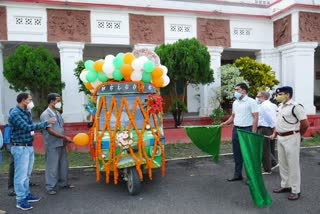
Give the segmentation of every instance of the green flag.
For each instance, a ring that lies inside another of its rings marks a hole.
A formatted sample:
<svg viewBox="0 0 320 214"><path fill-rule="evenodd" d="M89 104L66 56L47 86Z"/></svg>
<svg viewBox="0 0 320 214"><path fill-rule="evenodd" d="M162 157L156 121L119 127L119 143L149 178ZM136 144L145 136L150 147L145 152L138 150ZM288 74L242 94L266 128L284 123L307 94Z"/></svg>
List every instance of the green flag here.
<svg viewBox="0 0 320 214"><path fill-rule="evenodd" d="M221 134L221 126L217 125L212 125L210 126L184 126L184 128L188 136L191 140L193 144L195 144L198 148L207 153L213 156L213 160L218 163L220 150Z"/></svg>
<svg viewBox="0 0 320 214"><path fill-rule="evenodd" d="M262 161L262 153L264 140L264 136L260 135L250 132L238 129L238 133L241 150L245 168L248 179L248 182L251 195L255 205L259 207L265 207L271 204L272 200L265 187L264 182L262 175L262 171L261 167Z"/></svg>

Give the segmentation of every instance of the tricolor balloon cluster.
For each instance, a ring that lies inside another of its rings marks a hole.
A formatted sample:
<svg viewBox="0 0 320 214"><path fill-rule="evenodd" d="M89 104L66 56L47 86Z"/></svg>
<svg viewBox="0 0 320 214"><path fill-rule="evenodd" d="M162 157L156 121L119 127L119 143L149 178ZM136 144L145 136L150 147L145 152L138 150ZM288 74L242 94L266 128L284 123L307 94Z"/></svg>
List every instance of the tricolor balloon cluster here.
<svg viewBox="0 0 320 214"><path fill-rule="evenodd" d="M159 63L155 62L151 60L146 56L135 56L133 53L129 52L127 53L120 53L115 56L111 55L107 55L104 60L102 59L95 61L89 60L85 61L85 69L81 72L80 77L81 81L85 84L85 87L89 90L91 90L98 86L100 83L105 82L109 80L123 81L142 81L146 83L151 83L157 87L164 87L168 85L170 81L169 77L167 75L168 69Z"/></svg>

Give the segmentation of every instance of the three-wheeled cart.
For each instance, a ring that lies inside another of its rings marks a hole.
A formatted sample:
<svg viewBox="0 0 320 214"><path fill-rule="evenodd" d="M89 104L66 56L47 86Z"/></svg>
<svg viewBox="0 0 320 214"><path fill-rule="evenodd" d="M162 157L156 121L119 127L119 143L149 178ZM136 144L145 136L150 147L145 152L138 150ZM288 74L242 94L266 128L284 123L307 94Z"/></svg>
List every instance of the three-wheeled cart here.
<svg viewBox="0 0 320 214"><path fill-rule="evenodd" d="M106 181L108 184L113 173L114 184L117 184L119 179L126 181L129 194L134 195L138 194L141 190L141 183L144 175L148 175L149 179L152 179L152 169L161 167L162 175L164 175L165 167L165 156L164 145L165 141L163 132L162 111L148 111L157 106L151 106L147 101L159 98L159 89L150 83L145 83L141 81L135 82L111 82L102 83L92 92L96 103L96 110L93 119L92 127L90 128L89 141L91 154L96 163L96 178L99 182L101 175L101 171L105 171ZM154 105L161 104L159 100Z"/></svg>

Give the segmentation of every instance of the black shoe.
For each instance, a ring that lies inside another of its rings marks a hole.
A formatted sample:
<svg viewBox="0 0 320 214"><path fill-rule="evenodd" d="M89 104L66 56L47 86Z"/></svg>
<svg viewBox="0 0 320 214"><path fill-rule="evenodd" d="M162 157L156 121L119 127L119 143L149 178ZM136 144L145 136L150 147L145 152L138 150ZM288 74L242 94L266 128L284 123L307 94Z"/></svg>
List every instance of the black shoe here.
<svg viewBox="0 0 320 214"><path fill-rule="evenodd" d="M288 200L298 200L300 197L300 193L290 193L288 196Z"/></svg>
<svg viewBox="0 0 320 214"><path fill-rule="evenodd" d="M45 192L49 195L54 195L58 193L54 190L49 190Z"/></svg>
<svg viewBox="0 0 320 214"><path fill-rule="evenodd" d="M285 188L281 187L276 189L275 190L274 188L273 193L284 193L291 192L291 188L289 187Z"/></svg>
<svg viewBox="0 0 320 214"><path fill-rule="evenodd" d="M62 189L71 189L75 188L75 186L71 184L69 184L65 186L61 186Z"/></svg>
<svg viewBox="0 0 320 214"><path fill-rule="evenodd" d="M231 182L243 180L243 177L234 177L226 180L229 182Z"/></svg>

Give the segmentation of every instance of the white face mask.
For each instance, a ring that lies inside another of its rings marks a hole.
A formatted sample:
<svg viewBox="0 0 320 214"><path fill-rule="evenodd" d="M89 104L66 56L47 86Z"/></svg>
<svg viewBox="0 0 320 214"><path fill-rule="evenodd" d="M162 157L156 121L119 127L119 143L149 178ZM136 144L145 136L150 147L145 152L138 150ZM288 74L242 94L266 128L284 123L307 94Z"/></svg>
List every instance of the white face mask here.
<svg viewBox="0 0 320 214"><path fill-rule="evenodd" d="M32 100L29 104L28 102L27 109L30 111L33 109L34 105L33 101Z"/></svg>
<svg viewBox="0 0 320 214"><path fill-rule="evenodd" d="M62 104L60 103L62 102L59 102L54 105L56 109L61 109Z"/></svg>
<svg viewBox="0 0 320 214"><path fill-rule="evenodd" d="M256 100L257 104L261 104L262 102L258 99L260 98L256 98Z"/></svg>

